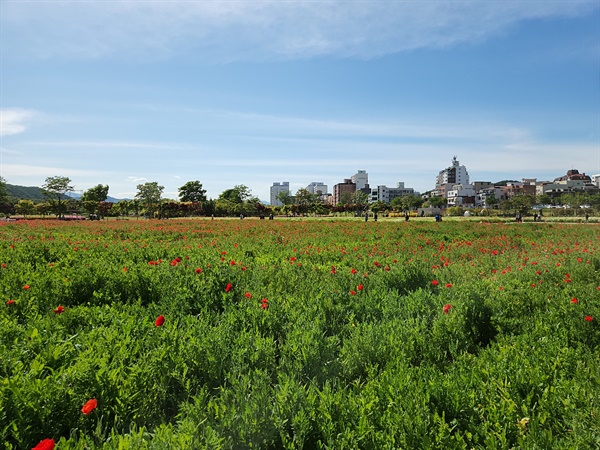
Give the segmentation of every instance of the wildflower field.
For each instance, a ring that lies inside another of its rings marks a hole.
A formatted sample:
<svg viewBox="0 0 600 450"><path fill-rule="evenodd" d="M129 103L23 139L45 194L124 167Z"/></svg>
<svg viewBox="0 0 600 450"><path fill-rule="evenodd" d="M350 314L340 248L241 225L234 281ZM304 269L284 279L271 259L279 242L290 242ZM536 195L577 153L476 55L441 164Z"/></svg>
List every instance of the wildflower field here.
<svg viewBox="0 0 600 450"><path fill-rule="evenodd" d="M596 224L509 223L321 220L200 220L84 222L32 221L0 224L0 442L6 449L204 449L472 449L600 449L600 227Z"/></svg>

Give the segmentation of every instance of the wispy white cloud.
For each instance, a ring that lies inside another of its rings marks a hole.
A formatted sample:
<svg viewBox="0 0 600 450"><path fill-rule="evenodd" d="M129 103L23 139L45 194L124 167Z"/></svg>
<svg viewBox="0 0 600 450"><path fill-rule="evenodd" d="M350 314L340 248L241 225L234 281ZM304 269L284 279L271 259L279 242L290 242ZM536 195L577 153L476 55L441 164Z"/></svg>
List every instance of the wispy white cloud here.
<svg viewBox="0 0 600 450"><path fill-rule="evenodd" d="M72 177L77 176L97 176L99 172L85 169L78 169L63 167L54 167L42 166L31 164L3 164L2 167L5 178L12 177L18 178L23 177L44 177L59 175Z"/></svg>
<svg viewBox="0 0 600 450"><path fill-rule="evenodd" d="M5 136L17 134L24 132L26 129L26 121L34 115L34 111L23 109L0 109L0 136Z"/></svg>
<svg viewBox="0 0 600 450"><path fill-rule="evenodd" d="M127 179L129 182L136 183L143 183L148 181L147 179L143 177L129 176L128 175Z"/></svg>
<svg viewBox="0 0 600 450"><path fill-rule="evenodd" d="M290 59L329 55L345 57L370 58L397 52L422 48L446 48L464 43L483 41L524 20L557 17L573 17L598 9L597 2L586 0L556 1L500 1L490 0L468 1L332 1L175 1L58 1L28 2L4 0L2 24L4 30L2 52L19 52L40 57L70 57L93 59L110 57L160 59L191 52L202 61L223 62L235 60Z"/></svg>

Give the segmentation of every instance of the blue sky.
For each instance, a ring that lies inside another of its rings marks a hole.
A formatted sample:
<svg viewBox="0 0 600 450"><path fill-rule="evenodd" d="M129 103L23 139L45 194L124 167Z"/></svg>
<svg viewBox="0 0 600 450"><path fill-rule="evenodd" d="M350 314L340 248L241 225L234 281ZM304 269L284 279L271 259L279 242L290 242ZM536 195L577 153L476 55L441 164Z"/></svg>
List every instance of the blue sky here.
<svg viewBox="0 0 600 450"><path fill-rule="evenodd" d="M133 198L137 184L154 180L165 187L164 197L177 199L177 188L188 181L199 180L212 198L237 184L247 184L253 194L266 201L273 181L289 181L293 192L315 180L332 186L362 169L367 170L371 186L401 182L421 192L433 189L437 173L449 165L454 154L467 168L473 181L531 178L549 181L573 168L589 174L600 173L600 5L599 1L310 1L53 1L1 0L0 5L0 125L1 175L11 184L42 186L47 176L70 176L77 191L108 183L111 197Z"/></svg>

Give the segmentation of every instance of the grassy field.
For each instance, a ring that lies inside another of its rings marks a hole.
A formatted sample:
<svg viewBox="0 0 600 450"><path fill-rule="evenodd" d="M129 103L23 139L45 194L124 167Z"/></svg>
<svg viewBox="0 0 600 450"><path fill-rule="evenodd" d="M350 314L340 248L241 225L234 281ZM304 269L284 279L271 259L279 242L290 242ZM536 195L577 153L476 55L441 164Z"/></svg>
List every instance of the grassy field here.
<svg viewBox="0 0 600 450"><path fill-rule="evenodd" d="M22 221L0 223L0 441L7 448L108 449L181 448L350 449L466 449L477 448L600 449L600 229L597 224L485 222L478 218L467 220L373 220L325 219L227 220L139 220L94 222Z"/></svg>

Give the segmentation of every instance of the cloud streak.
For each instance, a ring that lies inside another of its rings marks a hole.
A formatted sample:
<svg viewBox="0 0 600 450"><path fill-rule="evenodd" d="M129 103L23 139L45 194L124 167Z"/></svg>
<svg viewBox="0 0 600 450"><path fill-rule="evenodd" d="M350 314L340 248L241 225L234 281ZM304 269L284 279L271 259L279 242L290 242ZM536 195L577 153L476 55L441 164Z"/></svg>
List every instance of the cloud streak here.
<svg viewBox="0 0 600 450"><path fill-rule="evenodd" d="M521 21L559 17L575 17L597 9L598 3L582 0L549 2L535 1L520 2L480 1L432 1L420 2L388 1L366 2L320 1L316 2L274 1L191 2L187 1L61 1L27 2L5 0L1 25L5 28L2 46L3 53L18 52L43 58L60 57L84 59L131 58L151 60L170 58L181 54L192 55L199 60L214 63L247 60L280 60L332 56L367 59L393 53L423 48L446 48L466 43L480 42L505 31Z"/></svg>
<svg viewBox="0 0 600 450"><path fill-rule="evenodd" d="M25 124L27 120L34 115L33 111L22 109L0 109L0 136L6 136L18 134L24 132L26 128Z"/></svg>

